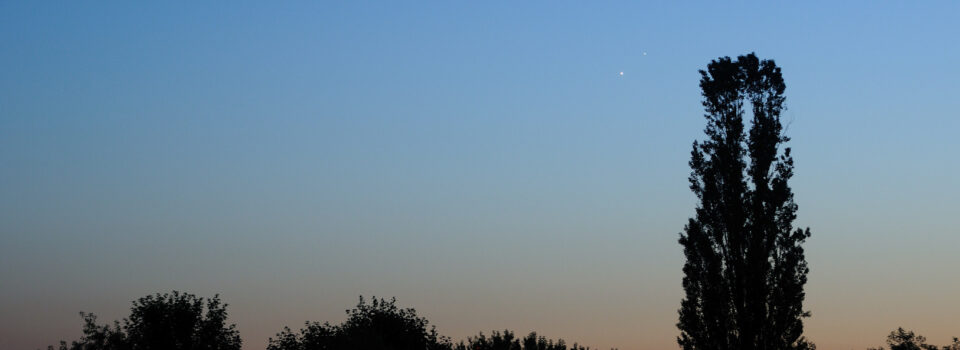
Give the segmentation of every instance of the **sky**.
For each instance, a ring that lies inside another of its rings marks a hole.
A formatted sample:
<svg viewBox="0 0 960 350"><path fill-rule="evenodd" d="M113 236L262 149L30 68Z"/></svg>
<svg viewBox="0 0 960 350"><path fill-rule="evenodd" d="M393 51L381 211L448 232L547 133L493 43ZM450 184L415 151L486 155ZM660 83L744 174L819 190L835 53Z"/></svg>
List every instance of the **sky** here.
<svg viewBox="0 0 960 350"><path fill-rule="evenodd" d="M339 322L360 296L396 297L454 339L505 328L602 348L675 350L683 257L677 238L697 204L687 185L689 149L705 127L696 72L717 57L756 53L781 65L787 86L784 119L797 167L791 183L799 206L797 226L809 228L806 336L822 349L860 349L881 345L890 331L900 326L919 332L939 346L960 334L958 201L958 140L960 3L948 1L759 3L530 1L438 2L70 2L0 1L0 349L33 349L80 337L80 311L93 312L106 322L128 316L131 301L148 294L176 290L223 298L247 349L260 349L285 326L299 328L305 320Z"/></svg>

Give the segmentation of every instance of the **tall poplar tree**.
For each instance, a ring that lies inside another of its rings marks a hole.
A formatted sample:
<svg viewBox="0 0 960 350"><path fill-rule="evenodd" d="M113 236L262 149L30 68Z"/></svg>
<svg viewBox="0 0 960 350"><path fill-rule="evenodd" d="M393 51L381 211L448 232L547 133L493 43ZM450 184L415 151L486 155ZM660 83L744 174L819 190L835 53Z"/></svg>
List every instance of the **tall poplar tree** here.
<svg viewBox="0 0 960 350"><path fill-rule="evenodd" d="M685 293L679 312L679 345L685 350L815 349L803 336L803 319L811 314L803 310L804 290L808 269L802 244L810 235L809 229L793 229L797 209L788 180L792 177L794 164L789 147L782 147L790 139L784 135L780 115L784 107L784 83L780 68L771 60L760 60L752 53L734 60L726 56L710 62L706 71L702 70L700 84L707 123L704 140L692 144L690 187L699 200L695 217L690 219L679 239L685 254L683 286ZM743 123L749 117L748 130Z"/></svg>

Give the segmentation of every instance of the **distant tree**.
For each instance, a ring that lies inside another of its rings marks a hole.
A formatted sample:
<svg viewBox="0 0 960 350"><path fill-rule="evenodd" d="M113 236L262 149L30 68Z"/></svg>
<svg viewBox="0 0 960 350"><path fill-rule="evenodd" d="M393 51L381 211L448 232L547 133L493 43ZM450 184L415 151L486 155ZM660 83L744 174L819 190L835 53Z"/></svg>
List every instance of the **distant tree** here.
<svg viewBox="0 0 960 350"><path fill-rule="evenodd" d="M952 343L943 347L943 350L960 350L960 338L956 337L952 337Z"/></svg>
<svg viewBox="0 0 960 350"><path fill-rule="evenodd" d="M221 303L217 294L211 299L197 298L193 294L174 292L167 294L160 294L144 297L135 302L130 317L124 321L124 328L128 342L137 350L184 349L226 350L231 349L241 349L241 340L235 326L226 324L226 305Z"/></svg>
<svg viewBox="0 0 960 350"><path fill-rule="evenodd" d="M916 334L912 331L907 331L902 328L898 328L897 330L893 331L888 335L887 342L890 350L938 350L936 346L926 344L926 339L923 335Z"/></svg>
<svg viewBox="0 0 960 350"><path fill-rule="evenodd" d="M361 297L356 309L347 310L348 319L344 323L334 326L328 323L308 322L305 327L296 333L287 328L269 340L268 350L307 350L346 349L369 350L399 350L403 349L448 350L453 346L446 337L439 336L434 327L428 327L428 322L425 318L417 316L414 308L403 309L397 308L395 298L389 301L373 298L369 304Z"/></svg>
<svg viewBox="0 0 960 350"><path fill-rule="evenodd" d="M83 336L79 340L69 343L62 341L57 349L62 350L124 350L131 349L126 339L126 336L121 327L118 321L114 321L113 326L107 325L99 325L96 323L97 317L93 314L81 312L80 314L84 321L84 325L82 331ZM54 350L54 346L48 346L48 350Z"/></svg>
<svg viewBox="0 0 960 350"><path fill-rule="evenodd" d="M887 337L886 343L889 347L889 350L940 350L937 346L926 344L926 339L924 336L917 334L912 331L907 331L900 327L896 330L892 331ZM943 347L943 350L951 350L960 349L960 342L954 337L954 343ZM883 350L883 347L878 347L870 350Z"/></svg>
<svg viewBox="0 0 960 350"><path fill-rule="evenodd" d="M788 180L792 177L794 164L789 148L780 148L789 139L783 132L780 116L783 109L785 84L779 67L771 60L760 60L752 53L732 61L728 56L712 61L701 73L700 84L707 123L705 141L692 143L690 187L699 200L695 217L689 220L679 240L685 255L683 286L685 293L679 312L679 345L686 350L808 349L815 347L804 338L802 318L810 316L803 308L804 290L808 268L801 244L810 236L810 231L792 228L797 209ZM749 111L750 129L745 133L744 117Z"/></svg>
<svg viewBox="0 0 960 350"><path fill-rule="evenodd" d="M336 327L332 326L327 323L321 324L317 322L307 322L306 326L297 333L293 332L289 327L284 327L283 331L277 335L277 339L270 338L267 350L330 350L337 349L338 334Z"/></svg>
<svg viewBox="0 0 960 350"><path fill-rule="evenodd" d="M469 337L465 344L462 340L455 348L455 350L522 350L522 346L519 339L515 337L514 333L506 329L502 333L498 331L492 331L489 337L481 333L475 337Z"/></svg>
<svg viewBox="0 0 960 350"><path fill-rule="evenodd" d="M550 340L542 336L538 336L536 332L532 332L522 339L515 337L514 333L508 330L504 330L503 332L493 331L489 337L485 335L481 332L478 336L468 338L466 342L460 342L454 348L454 350L569 350L590 350L590 348L579 345L575 343L568 348L564 340L560 339L556 340Z"/></svg>
<svg viewBox="0 0 960 350"><path fill-rule="evenodd" d="M286 327L276 337L269 340L268 350L331 350L335 349L376 350L404 350L408 349L427 350L590 350L577 344L568 348L565 342L561 339L554 341L538 335L534 331L522 338L516 337L514 333L508 330L491 332L489 336L481 333L455 345L446 337L439 336L433 326L428 327L429 323L425 318L417 316L414 309L402 309L396 306L396 299L387 300L374 298L369 304L361 297L356 308L347 311L348 319L339 325L332 325L328 323L307 322L305 327L296 332Z"/></svg>
<svg viewBox="0 0 960 350"><path fill-rule="evenodd" d="M147 296L134 301L130 316L121 323L116 321L112 325L96 325L96 317L92 314L80 313L84 320L83 336L79 340L69 343L61 342L59 349L64 350L207 350L240 350L241 340L235 326L226 324L226 304L221 304L218 295L210 299L198 298L192 294L175 292Z"/></svg>

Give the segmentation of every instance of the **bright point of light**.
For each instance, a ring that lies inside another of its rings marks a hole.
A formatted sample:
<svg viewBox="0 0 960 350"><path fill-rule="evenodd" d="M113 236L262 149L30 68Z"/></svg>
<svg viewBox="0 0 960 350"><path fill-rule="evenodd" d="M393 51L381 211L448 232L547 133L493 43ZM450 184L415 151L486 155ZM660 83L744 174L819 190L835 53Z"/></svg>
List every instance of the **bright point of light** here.
<svg viewBox="0 0 960 350"><path fill-rule="evenodd" d="M620 76L623 76L624 74L623 70L622 72L621 70L619 73Z"/></svg>

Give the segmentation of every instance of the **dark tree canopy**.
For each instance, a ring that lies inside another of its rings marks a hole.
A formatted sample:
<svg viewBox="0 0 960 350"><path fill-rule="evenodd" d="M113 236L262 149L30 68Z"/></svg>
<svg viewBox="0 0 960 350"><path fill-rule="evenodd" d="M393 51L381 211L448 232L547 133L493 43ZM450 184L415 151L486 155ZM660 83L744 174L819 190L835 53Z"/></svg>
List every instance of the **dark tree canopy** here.
<svg viewBox="0 0 960 350"><path fill-rule="evenodd" d="M72 343L60 342L60 350L167 350L171 349L184 350L240 350L241 340L235 326L226 324L226 304L221 304L218 295L210 299L198 298L194 295L175 291L171 293L147 296L134 301L130 316L122 322L115 321L113 325L97 325L95 315L81 313L85 322L81 339Z"/></svg>
<svg viewBox="0 0 960 350"><path fill-rule="evenodd" d="M952 342L948 345L943 346L943 350L960 350L960 338L956 337L952 337Z"/></svg>
<svg viewBox="0 0 960 350"><path fill-rule="evenodd" d="M509 330L492 332L490 336L481 333L455 345L446 337L439 336L433 326L429 327L426 319L417 315L414 309L402 309L397 307L394 299L388 300L373 298L369 304L361 297L356 309L347 310L348 319L339 325L332 325L328 323L307 322L306 327L296 332L286 328L274 338L270 339L267 350L318 350L339 349L374 350L404 350L408 349L427 350L590 350L577 344L569 348L562 339L554 341L538 335L534 332L523 338L517 337Z"/></svg>
<svg viewBox="0 0 960 350"><path fill-rule="evenodd" d="M925 337L914 332L905 330L902 327L890 332L887 338L886 342L890 350L960 350L960 339L953 337L951 343L940 348L934 345L927 344ZM868 349L869 350L882 350L885 348L881 347Z"/></svg>
<svg viewBox="0 0 960 350"><path fill-rule="evenodd" d="M498 331L492 331L489 337L481 333L477 336L468 338L466 342L461 342L452 349L457 350L569 350L591 350L587 347L581 346L575 343L568 348L564 340L560 339L555 341L542 336L538 336L536 332L531 332L524 338L516 337L514 333L506 329L502 333Z"/></svg>
<svg viewBox="0 0 960 350"><path fill-rule="evenodd" d="M785 85L780 70L772 60L760 60L753 53L733 59L723 57L710 62L700 81L707 124L705 129L706 139L692 144L690 187L699 200L695 217L689 220L679 240L685 255L683 286L685 293L679 312L679 344L686 350L804 349L813 347L803 336L802 318L810 316L803 310L804 290L808 269L801 244L810 236L809 229L793 229L797 209L788 180L792 177L794 164L789 149L780 147L790 139L784 135L780 115L783 109ZM745 116L749 118L749 130L744 123Z"/></svg>
<svg viewBox="0 0 960 350"><path fill-rule="evenodd" d="M916 334L912 331L907 331L902 328L898 328L897 330L893 331L888 335L887 344L890 350L938 350L936 346L926 344L926 339L923 335Z"/></svg>
<svg viewBox="0 0 960 350"><path fill-rule="evenodd" d="M268 350L314 350L337 349L382 350L418 349L431 350L449 349L452 345L447 338L439 336L433 327L428 328L428 320L417 316L414 309L401 309L396 306L395 299L388 300L373 298L369 304L361 297L356 309L347 310L348 319L344 323L334 326L328 323L308 322L305 328L296 333L287 328L269 341Z"/></svg>

